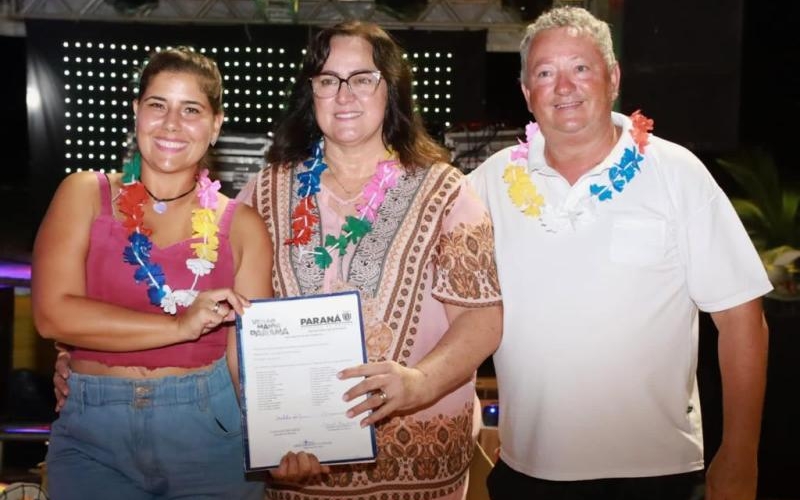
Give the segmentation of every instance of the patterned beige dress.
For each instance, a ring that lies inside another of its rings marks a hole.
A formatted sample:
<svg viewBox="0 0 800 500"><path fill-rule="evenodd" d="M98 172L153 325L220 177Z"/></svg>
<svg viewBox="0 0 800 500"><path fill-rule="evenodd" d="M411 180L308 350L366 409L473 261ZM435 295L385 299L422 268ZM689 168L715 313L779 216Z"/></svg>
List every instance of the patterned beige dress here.
<svg viewBox="0 0 800 500"><path fill-rule="evenodd" d="M448 165L438 165L401 176L397 185L388 191L372 230L343 257L334 256L334 263L323 272L313 261L312 248L321 244L322 236L317 232L309 245L302 247L284 245L291 232L290 214L298 202L296 169L266 167L257 177L252 202L264 220L275 244L273 285L277 296L292 296L357 289L361 292L369 361L393 360L405 366L415 366L437 343L448 327L444 303L465 307L479 307L499 304L501 300L494 258L492 227L486 208L468 186L461 172ZM321 482L302 487L274 484L268 488L267 498L277 500L343 499L368 500L464 499L467 474L474 447L473 418L475 395L474 382L469 382L419 412L392 417L376 425L378 455L375 463L333 467ZM346 214L353 213L353 200L340 200L323 186L316 198L323 233L338 235Z"/></svg>

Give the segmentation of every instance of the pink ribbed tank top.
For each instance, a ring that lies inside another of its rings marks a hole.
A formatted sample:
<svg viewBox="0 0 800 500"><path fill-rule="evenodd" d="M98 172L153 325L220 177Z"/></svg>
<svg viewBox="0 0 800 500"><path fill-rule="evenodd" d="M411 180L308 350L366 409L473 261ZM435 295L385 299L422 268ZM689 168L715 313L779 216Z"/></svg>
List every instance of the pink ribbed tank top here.
<svg viewBox="0 0 800 500"><path fill-rule="evenodd" d="M134 267L123 262L123 250L127 244L127 232L120 222L113 217L109 179L104 174L97 173L101 203L101 214L92 222L89 249L86 261L86 291L87 297L139 311L164 314L160 307L150 304L147 293L147 284L134 282ZM97 361L109 366L142 366L150 369L164 367L196 367L208 365L223 356L227 339L227 326L209 333L192 342L186 342L160 348L131 352L108 352L77 348L72 350L72 359ZM229 237L230 227L236 205L231 199L220 218L218 259L211 274L201 277L196 288L201 291L215 288L232 287L234 283L234 266ZM162 266L168 285L173 289L189 289L195 276L186 268L185 259L195 257L190 244L200 239L188 239L161 249L153 244L150 259ZM186 309L179 308L178 315L182 314Z"/></svg>

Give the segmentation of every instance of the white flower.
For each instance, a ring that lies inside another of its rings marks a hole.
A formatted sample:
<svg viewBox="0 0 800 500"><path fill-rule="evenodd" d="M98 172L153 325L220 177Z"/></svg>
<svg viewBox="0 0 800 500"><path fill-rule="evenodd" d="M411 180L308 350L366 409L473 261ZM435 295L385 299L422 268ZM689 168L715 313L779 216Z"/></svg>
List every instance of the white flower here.
<svg viewBox="0 0 800 500"><path fill-rule="evenodd" d="M204 276L210 273L216 265L212 262L204 259L198 258L186 259L186 266L191 272L197 276Z"/></svg>
<svg viewBox="0 0 800 500"><path fill-rule="evenodd" d="M164 285L161 290L165 292L165 294L162 298L160 305L165 312L169 314L176 314L177 310L176 304L176 300L175 296L168 285Z"/></svg>
<svg viewBox="0 0 800 500"><path fill-rule="evenodd" d="M548 232L558 233L564 231L569 231L574 232L578 227L587 225L597 219L596 206L591 200L584 197L577 202L574 202L569 204L565 203L557 207L546 205L542 208L540 219L541 222Z"/></svg>
<svg viewBox="0 0 800 500"><path fill-rule="evenodd" d="M187 307L191 305L194 301L198 295L198 291L194 290L177 290L172 293L175 302L179 305L183 307Z"/></svg>

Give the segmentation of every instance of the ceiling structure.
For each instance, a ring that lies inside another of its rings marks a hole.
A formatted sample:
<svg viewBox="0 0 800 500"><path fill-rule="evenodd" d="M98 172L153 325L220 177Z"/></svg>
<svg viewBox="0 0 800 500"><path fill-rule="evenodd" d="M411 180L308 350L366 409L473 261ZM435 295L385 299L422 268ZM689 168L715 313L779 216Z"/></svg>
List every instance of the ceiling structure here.
<svg viewBox="0 0 800 500"><path fill-rule="evenodd" d="M350 19L357 19L375 22L388 29L463 30L468 29L487 29L487 51L516 51L520 37L526 23L523 18L525 2L511 2L522 7L508 7L500 0L441 0L413 1L349 0L0 0L0 23L5 24L5 33L20 30L12 25L28 19L43 19L180 24L248 24L253 23L325 25ZM554 4L578 5L596 11L599 0L555 0Z"/></svg>

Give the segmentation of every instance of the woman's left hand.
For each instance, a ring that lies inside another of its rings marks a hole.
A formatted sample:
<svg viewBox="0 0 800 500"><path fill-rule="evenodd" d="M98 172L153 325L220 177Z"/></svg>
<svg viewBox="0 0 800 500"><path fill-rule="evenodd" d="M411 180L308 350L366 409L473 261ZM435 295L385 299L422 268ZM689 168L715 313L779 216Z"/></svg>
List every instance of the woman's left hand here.
<svg viewBox="0 0 800 500"><path fill-rule="evenodd" d="M373 424L397 411L410 410L430 402L431 396L428 390L427 375L419 369L405 367L393 361L381 361L344 369L337 375L341 379L346 379L358 377L367 377L344 393L344 401L350 401L364 395L368 395L366 399L348 410L347 416L352 418L371 410L373 412L359 423L363 427Z"/></svg>

